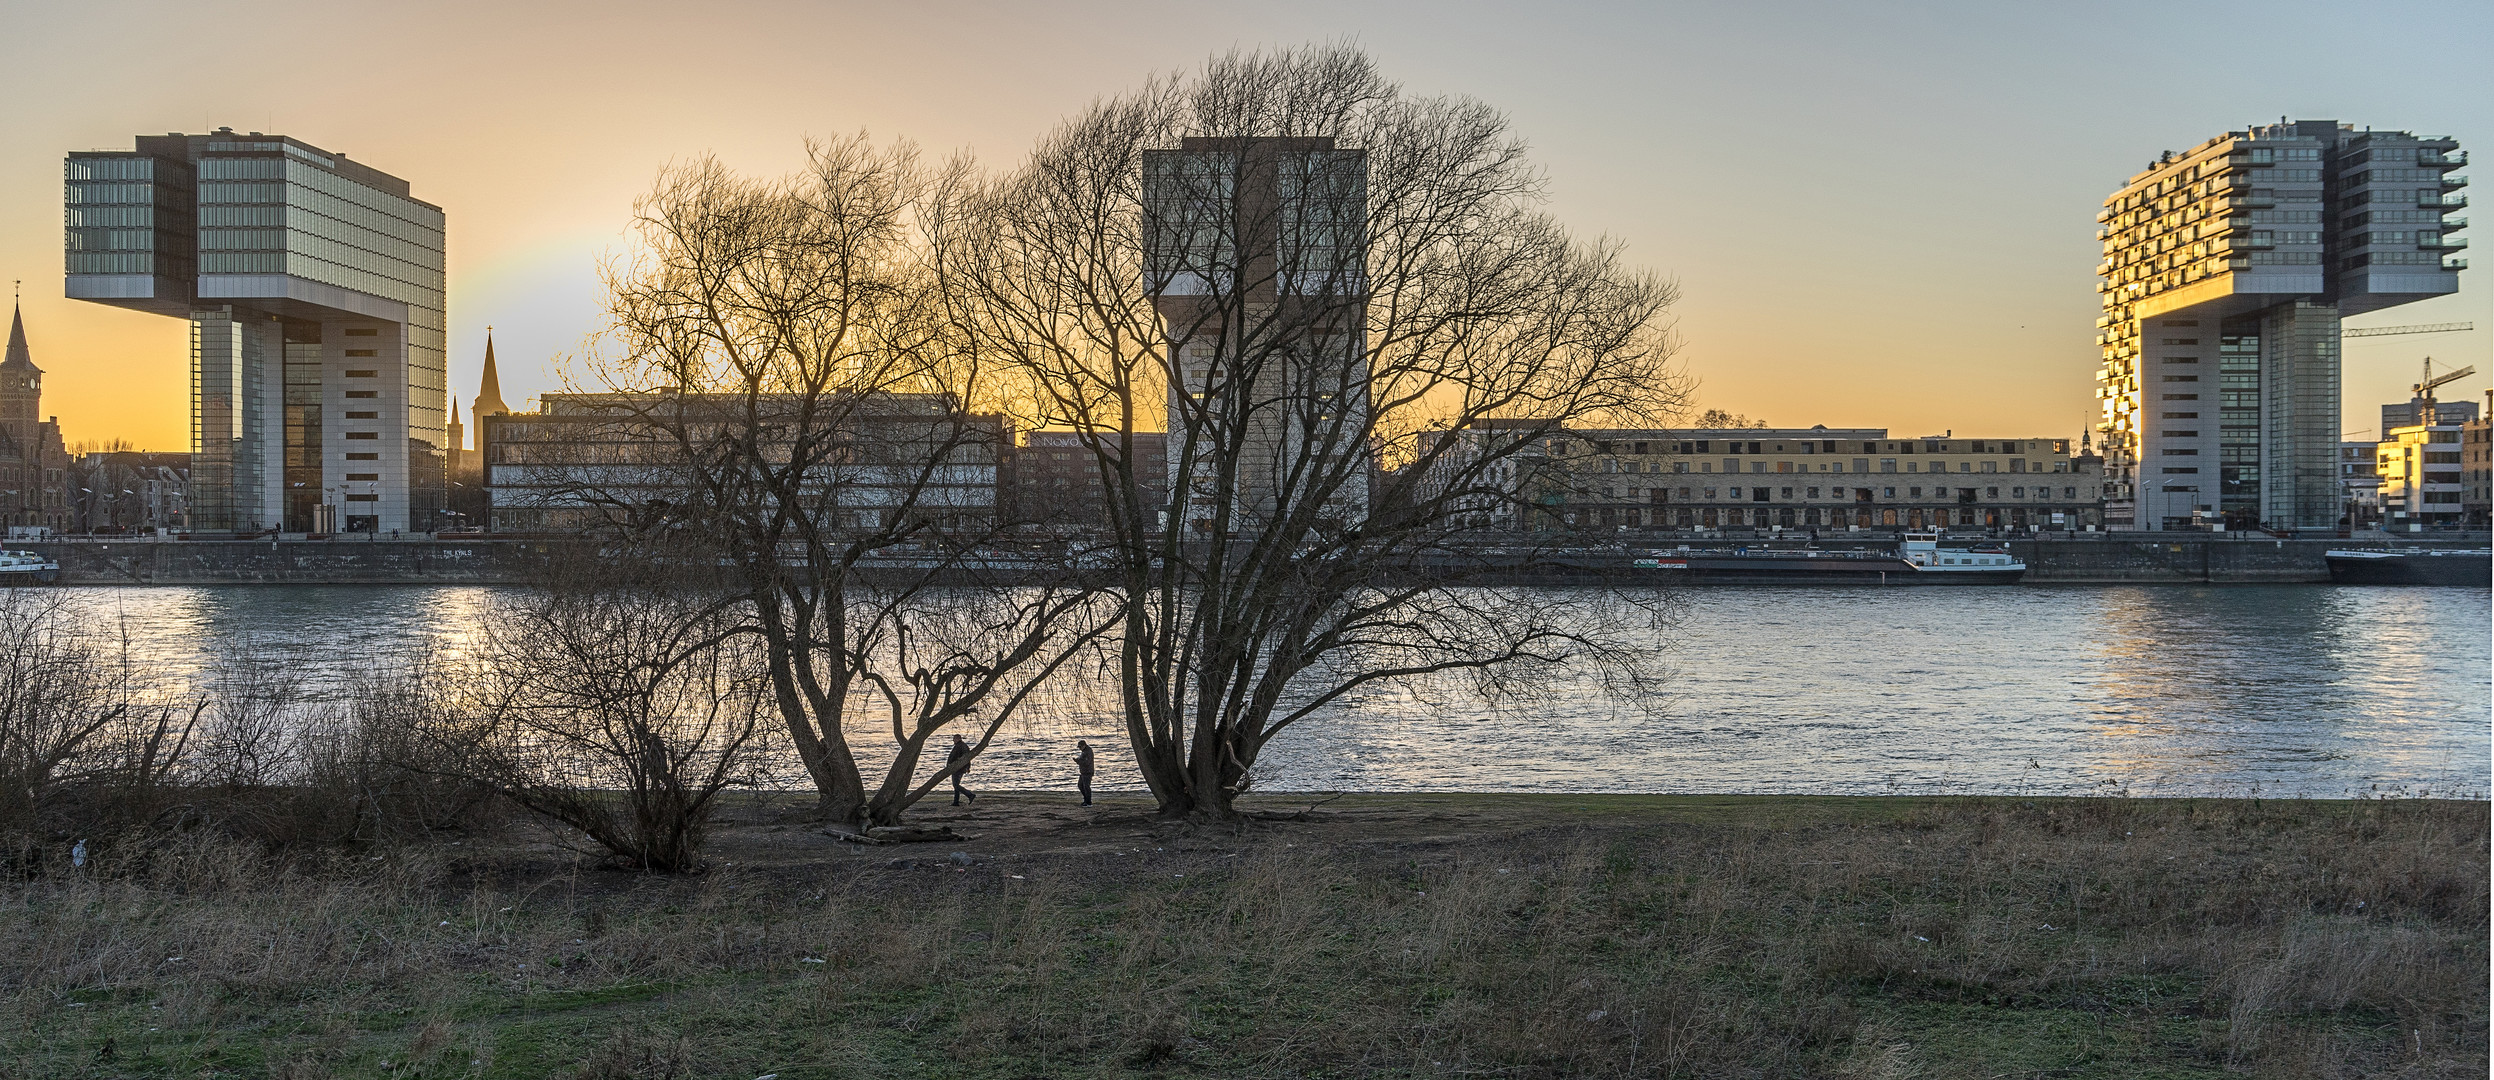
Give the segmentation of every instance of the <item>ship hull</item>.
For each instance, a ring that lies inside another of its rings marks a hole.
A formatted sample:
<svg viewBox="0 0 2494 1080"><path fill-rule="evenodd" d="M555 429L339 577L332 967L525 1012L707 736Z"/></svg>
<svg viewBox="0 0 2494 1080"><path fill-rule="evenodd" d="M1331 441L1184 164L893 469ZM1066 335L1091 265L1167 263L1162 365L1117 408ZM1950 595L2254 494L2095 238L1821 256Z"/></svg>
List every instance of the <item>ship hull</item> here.
<svg viewBox="0 0 2494 1080"><path fill-rule="evenodd" d="M2436 586L2494 588L2494 555L2484 552L2456 552L2442 553L2330 552L2325 555L2333 583L2363 585Z"/></svg>
<svg viewBox="0 0 2494 1080"><path fill-rule="evenodd" d="M2018 583L2025 571L2023 565L2000 569L1921 569L1901 559L1832 559L1694 556L1666 559L1645 571L1664 580L1695 585L1910 585L1914 586L2005 585Z"/></svg>

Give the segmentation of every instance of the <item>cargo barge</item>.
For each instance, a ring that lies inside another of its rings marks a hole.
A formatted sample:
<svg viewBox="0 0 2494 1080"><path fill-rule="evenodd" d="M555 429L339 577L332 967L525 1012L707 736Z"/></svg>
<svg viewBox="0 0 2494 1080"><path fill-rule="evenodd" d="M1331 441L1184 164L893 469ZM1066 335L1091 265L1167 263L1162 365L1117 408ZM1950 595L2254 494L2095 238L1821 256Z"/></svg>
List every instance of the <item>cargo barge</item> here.
<svg viewBox="0 0 2494 1080"><path fill-rule="evenodd" d="M2326 551L2325 557L2334 584L2450 586L2494 589L2494 550L2440 550L2407 548L2399 549L2346 549Z"/></svg>
<svg viewBox="0 0 2494 1080"><path fill-rule="evenodd" d="M1935 534L1908 534L1895 551L1769 548L1693 549L1659 550L1634 561L1636 569L1666 575L1670 581L1694 585L1723 584L2003 585L2016 583L2026 574L2027 565L2002 547L1944 548Z"/></svg>

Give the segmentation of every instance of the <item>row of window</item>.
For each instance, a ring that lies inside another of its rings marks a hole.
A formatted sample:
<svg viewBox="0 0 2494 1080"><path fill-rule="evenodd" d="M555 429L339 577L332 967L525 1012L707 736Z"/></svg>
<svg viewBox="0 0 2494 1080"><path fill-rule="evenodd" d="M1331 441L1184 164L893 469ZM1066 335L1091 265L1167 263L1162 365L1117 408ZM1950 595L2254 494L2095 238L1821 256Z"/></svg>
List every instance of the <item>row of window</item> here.
<svg viewBox="0 0 2494 1080"><path fill-rule="evenodd" d="M1624 497L1630 499L1675 499L1679 501L1769 501L1774 498L1790 501L1798 499L1819 500L1823 498L1821 487L1733 487L1626 488ZM1840 501L1859 501L1872 498L1897 499L1897 486L1874 488L1826 487L1824 498ZM2016 499L2051 499L2055 488L2043 486L2012 486L2009 497ZM1960 499L1973 497L1977 489L1934 487L1928 490L1930 499ZM1925 500L1925 487L1909 486L1905 498ZM2000 486L1981 488L1982 498L1997 499L2002 498ZM2079 499L2079 487L2069 486L2059 489L2063 499ZM1621 497L1611 488L1603 488L1588 494L1607 499Z"/></svg>
<svg viewBox="0 0 2494 1080"><path fill-rule="evenodd" d="M65 202L70 205L99 204L154 204L156 187L150 183L117 183L89 182L68 184L65 190Z"/></svg>
<svg viewBox="0 0 2494 1080"><path fill-rule="evenodd" d="M1721 441L1723 453L1756 455L1766 453L1767 441L1741 440L1619 441L1586 440L1593 453L1644 455L1657 453L1696 454L1714 453L1713 444ZM1860 441L1861 453L1943 454L1948 453L2017 455L2029 451L2027 440L1962 440L1964 449L1953 449L1953 441L1928 440ZM1815 439L1773 441L1774 451L1783 452L1789 444L1802 454L1848 454L1856 440ZM1575 445L1567 438L1554 438L1546 444L1552 454L1567 454Z"/></svg>
<svg viewBox="0 0 2494 1080"><path fill-rule="evenodd" d="M2441 179L2442 170L2433 168L2377 168L2354 173L2346 178L2347 186L2358 186L2370 183L2407 183L2430 182Z"/></svg>
<svg viewBox="0 0 2494 1080"><path fill-rule="evenodd" d="M2434 251L2414 251L2406 252L2392 251L2361 254L2348 257L2342 261L2342 269L2354 269L2370 265L2441 266L2441 255Z"/></svg>
<svg viewBox="0 0 2494 1080"><path fill-rule="evenodd" d="M137 155L106 157L70 157L64 163L64 179L72 182L98 180L152 180L154 175L154 159Z"/></svg>
<svg viewBox="0 0 2494 1080"><path fill-rule="evenodd" d="M120 227L151 228L155 225L155 208L151 205L116 205L112 206L81 206L65 208L65 224L71 228Z"/></svg>

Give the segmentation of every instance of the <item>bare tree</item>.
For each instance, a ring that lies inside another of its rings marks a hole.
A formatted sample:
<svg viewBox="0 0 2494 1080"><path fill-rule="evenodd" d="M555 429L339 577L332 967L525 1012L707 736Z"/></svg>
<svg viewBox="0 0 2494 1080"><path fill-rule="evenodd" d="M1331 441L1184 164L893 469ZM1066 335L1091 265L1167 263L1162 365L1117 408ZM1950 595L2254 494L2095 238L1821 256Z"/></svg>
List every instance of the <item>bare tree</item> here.
<svg viewBox="0 0 2494 1080"><path fill-rule="evenodd" d="M1697 417L1691 424L1694 428L1711 430L1730 429L1766 428L1770 425L1764 419L1753 421L1744 414L1737 414L1718 408L1709 408Z"/></svg>
<svg viewBox="0 0 2494 1080"><path fill-rule="evenodd" d="M572 828L629 868L665 871L696 870L705 827L721 791L756 783L765 764L760 751L769 730L759 650L724 632L724 618L707 592L661 574L577 564L558 570L547 584L498 611L474 684L410 688L422 698L410 712L463 775L490 785L513 802Z"/></svg>
<svg viewBox="0 0 2494 1080"><path fill-rule="evenodd" d="M747 637L760 642L770 701L834 826L851 829L890 824L957 765L923 780L915 774L930 739L960 730L982 749L1014 710L1082 644L1113 628L1113 612L1058 549L998 546L1005 539L994 470L1010 434L990 404L1000 388L929 261L924 222L945 217L937 202L963 184L961 166L930 174L907 146L878 149L861 136L811 145L809 170L787 180L748 180L706 160L667 171L638 209L641 243L634 260L609 272L611 331L592 376L600 391L564 402L612 449L541 484L548 501L597 516L628 558L680 558L718 566L720 642ZM888 732L880 776L870 786L856 739Z"/></svg>
<svg viewBox="0 0 2494 1080"><path fill-rule="evenodd" d="M1544 183L1501 115L1474 100L1406 96L1354 48L1230 55L1094 106L1046 137L1024 167L948 208L933 230L946 282L982 355L1023 371L1034 423L1078 430L1100 465L1112 511L1125 719L1138 764L1166 816L1227 818L1268 741L1356 689L1386 680L1467 675L1494 691L1568 665L1596 664L1633 678L1650 657L1658 609L1620 591L1555 604L1548 594L1480 585L1494 563L1477 536L1491 510L1518 502L1520 464L1571 425L1653 421L1683 399L1663 319L1673 286L1623 264L1617 243L1578 241L1540 209ZM1137 454L1133 433L1167 427L1167 460ZM1151 471L1167 470L1166 501L1152 500Z"/></svg>

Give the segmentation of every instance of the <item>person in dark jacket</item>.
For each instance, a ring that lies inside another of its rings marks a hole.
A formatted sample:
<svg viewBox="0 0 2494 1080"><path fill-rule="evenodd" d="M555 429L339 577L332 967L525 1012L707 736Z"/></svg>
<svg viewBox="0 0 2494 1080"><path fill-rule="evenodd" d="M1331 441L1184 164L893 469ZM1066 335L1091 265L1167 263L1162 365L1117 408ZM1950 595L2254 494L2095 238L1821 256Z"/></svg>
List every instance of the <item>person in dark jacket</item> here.
<svg viewBox="0 0 2494 1080"><path fill-rule="evenodd" d="M975 803L976 793L965 788L962 781L973 749L960 734L955 734L948 753L947 764L955 768L951 777L953 792L953 805L961 806L966 795L969 802Z"/></svg>
<svg viewBox="0 0 2494 1080"><path fill-rule="evenodd" d="M1094 772L1094 753L1087 741L1078 739L1078 748L1074 757L1078 770L1078 785L1084 807L1092 804L1092 783Z"/></svg>

